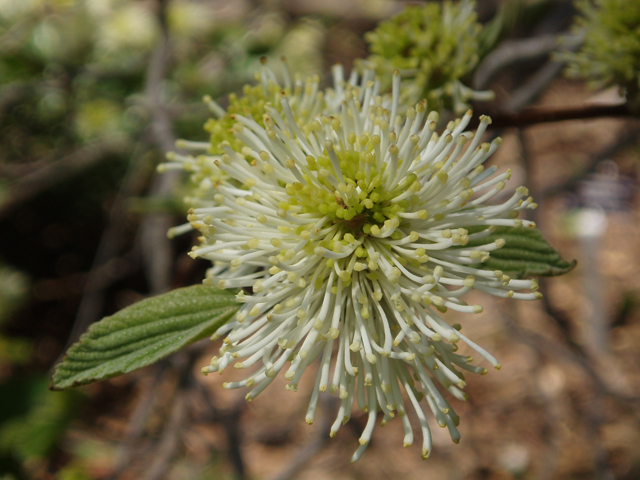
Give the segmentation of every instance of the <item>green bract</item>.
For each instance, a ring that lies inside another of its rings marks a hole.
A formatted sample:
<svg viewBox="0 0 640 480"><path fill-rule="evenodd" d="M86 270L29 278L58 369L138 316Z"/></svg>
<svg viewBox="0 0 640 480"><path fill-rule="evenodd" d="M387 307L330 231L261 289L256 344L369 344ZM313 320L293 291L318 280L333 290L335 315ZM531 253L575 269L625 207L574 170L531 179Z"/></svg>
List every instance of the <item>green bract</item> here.
<svg viewBox="0 0 640 480"><path fill-rule="evenodd" d="M631 107L637 110L640 106L640 2L625 0L596 0L595 5L587 1L580 1L575 4L582 14L575 22L574 33L585 35L584 45L577 53L561 53L560 58L570 61L567 70L567 75L589 79L591 88L600 88L617 85L623 90Z"/></svg>
<svg viewBox="0 0 640 480"><path fill-rule="evenodd" d="M469 0L465 0L455 4L449 1L442 3L428 3L423 6L410 6L391 19L382 23L373 31L366 34L365 39L370 45L371 54L368 61L373 63L381 78L390 80L393 70L398 69L402 77L411 80L403 82L403 97L400 103L413 104L424 98L428 100L430 109L447 108L459 114L468 109L468 99L492 99L492 92L475 92L461 82L477 66L480 57L479 48L482 41L482 25L476 22L475 3Z"/></svg>

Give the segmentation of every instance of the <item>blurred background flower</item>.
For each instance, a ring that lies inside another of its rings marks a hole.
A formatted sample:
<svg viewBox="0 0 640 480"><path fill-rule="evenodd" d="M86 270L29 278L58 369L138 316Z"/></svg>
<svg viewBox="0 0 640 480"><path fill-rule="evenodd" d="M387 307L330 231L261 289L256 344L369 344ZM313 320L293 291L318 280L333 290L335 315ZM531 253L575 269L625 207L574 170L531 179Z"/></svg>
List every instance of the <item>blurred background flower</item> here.
<svg viewBox="0 0 640 480"><path fill-rule="evenodd" d="M584 44L576 53L568 52L559 56L568 62L566 73L571 76L587 79L591 88L600 89L616 85L635 110L640 109L640 3L621 0L598 0L594 3L586 1L575 2L580 14L576 18L572 30L573 34L584 38Z"/></svg>
<svg viewBox="0 0 640 480"><path fill-rule="evenodd" d="M427 3L421 6L409 6L391 19L380 23L375 30L364 35L372 54L368 58L382 79L389 79L395 69L399 70L402 77L406 79L402 102L411 105L425 98L429 101L429 108L436 110L444 109L453 110L458 116L469 108L469 100L489 100L493 98L493 92L477 92L465 85L483 55L492 45L485 45L484 38L491 30L483 31L483 25L477 22L475 3L471 0L463 0L457 3L449 1Z"/></svg>

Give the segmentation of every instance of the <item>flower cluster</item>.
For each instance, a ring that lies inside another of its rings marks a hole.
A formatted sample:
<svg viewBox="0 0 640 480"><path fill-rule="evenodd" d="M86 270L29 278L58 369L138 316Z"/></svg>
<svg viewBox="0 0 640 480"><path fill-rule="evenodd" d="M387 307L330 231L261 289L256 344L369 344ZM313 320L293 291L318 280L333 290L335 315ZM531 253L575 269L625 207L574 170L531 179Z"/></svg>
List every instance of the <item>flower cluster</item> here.
<svg viewBox="0 0 640 480"><path fill-rule="evenodd" d="M461 115L468 107L468 100L488 100L494 98L491 91L477 92L461 83L478 65L483 26L476 22L475 5L472 0L464 0L456 4L446 1L442 4L433 1L422 6L410 6L388 21L381 22L375 30L366 34L365 39L370 45L371 55L368 59L382 79L391 79L392 72L397 69L405 80L400 103L410 104L426 97L433 108L443 107Z"/></svg>
<svg viewBox="0 0 640 480"><path fill-rule="evenodd" d="M582 15L576 18L576 23L573 30L578 35L584 35L584 44L578 52L563 52L558 54L559 59L569 61L567 72L570 76L587 78L593 88L599 88L618 85L626 95L630 106L635 109L640 109L640 3L626 0L597 0L594 5L588 1L582 1L575 3Z"/></svg>
<svg viewBox="0 0 640 480"><path fill-rule="evenodd" d="M369 417L352 461L360 458L370 441L379 410L385 423L397 415L405 428L404 446L411 445L415 436L406 411L412 408L421 423L423 459L429 456L432 443L425 407L431 410L438 425L449 430L453 442L459 442L458 416L437 385L459 400L466 400L464 372L485 374L488 370L456 352L461 340L497 369L498 360L441 317L449 309L472 314L482 312L481 305L469 305L461 298L473 289L503 297L530 300L540 297L535 280L513 280L500 271L483 270L483 264L505 241L481 242L501 226L535 227L531 221L517 219L520 210L537 206L522 186L502 205L489 202L505 185L511 171L498 173L496 167L484 168L483 164L500 144L500 138L482 144L482 136L491 119L482 116L477 132L465 131L472 115L470 111L437 134L438 113L428 111L424 100L399 115L400 74L393 73L391 95L380 95L380 84L370 72L344 80L341 67L334 68L334 88L320 93L315 79L281 89L265 66L261 75L263 92L278 92L277 102L265 102L259 121L251 110L233 115L232 135L243 147L234 149L230 142L221 142L222 155L173 156L165 168L186 168L200 176L204 185L188 216L189 224L176 230L196 228L202 235L190 255L214 262L204 283L239 290L237 300L243 304L234 320L220 328L213 337L225 337L220 353L202 373L222 372L230 366L251 371L243 381L224 383L224 388L250 388L247 400L255 399L281 372L294 392L304 372L319 358L316 380L305 420L312 424L320 392L328 391L342 399L331 433L332 437L350 417L354 404ZM222 171L213 182L200 172ZM183 144L205 150L209 144Z"/></svg>

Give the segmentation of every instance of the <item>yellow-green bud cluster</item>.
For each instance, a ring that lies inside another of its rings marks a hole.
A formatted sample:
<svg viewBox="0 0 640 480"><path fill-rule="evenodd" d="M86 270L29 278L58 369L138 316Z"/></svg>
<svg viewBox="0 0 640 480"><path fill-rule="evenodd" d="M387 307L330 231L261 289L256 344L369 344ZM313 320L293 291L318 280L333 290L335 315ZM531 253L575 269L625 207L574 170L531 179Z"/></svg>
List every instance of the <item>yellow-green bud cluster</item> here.
<svg viewBox="0 0 640 480"><path fill-rule="evenodd" d="M284 93L291 98L291 103L296 121L303 125L307 119L325 108L324 93L318 90L320 79L317 75L312 76L303 81L298 77L292 80L289 76L285 58L283 58L285 77L285 85L281 86L273 73L266 65L266 60L262 59L263 69L255 78L259 83L255 85L243 85L241 96L233 93L228 96L228 108L223 109L209 97L205 97L205 101L216 116L206 122L204 128L210 135L210 154L222 154L219 145L224 141L228 142L235 151L240 151L244 144L233 135L232 128L236 122L233 116L242 115L252 119L264 127L263 116L268 108L274 108L279 114L283 114L279 96Z"/></svg>
<svg viewBox="0 0 640 480"><path fill-rule="evenodd" d="M230 94L228 98L229 104L223 116L219 118L211 118L205 123L204 128L210 135L211 148L209 153L214 154L220 154L222 153L218 145L224 141L229 142L234 149L239 150L243 147L242 143L233 136L231 129L235 122L231 116L238 114L247 115L261 123L265 105L281 90L273 83L266 93L261 85L244 85L240 96L234 93Z"/></svg>
<svg viewBox="0 0 640 480"><path fill-rule="evenodd" d="M405 80L400 103L409 105L425 97L432 108L445 108L460 114L467 110L469 99L487 99L492 97L492 92L476 92L462 84L478 64L483 26L476 21L475 4L472 0L463 0L455 4L449 0L442 2L428 2L421 6L409 6L388 21L381 22L375 30L366 34L365 38L369 45L371 54L367 59L382 78L388 81L394 69L398 69Z"/></svg>
<svg viewBox="0 0 640 480"><path fill-rule="evenodd" d="M625 0L598 0L594 2L583 0L575 3L582 15L577 17L573 31L576 35L584 36L584 42L579 52L565 52L558 54L559 58L569 62L566 72L569 76L585 78L593 89L617 85L627 97L630 107L640 112L640 2Z"/></svg>

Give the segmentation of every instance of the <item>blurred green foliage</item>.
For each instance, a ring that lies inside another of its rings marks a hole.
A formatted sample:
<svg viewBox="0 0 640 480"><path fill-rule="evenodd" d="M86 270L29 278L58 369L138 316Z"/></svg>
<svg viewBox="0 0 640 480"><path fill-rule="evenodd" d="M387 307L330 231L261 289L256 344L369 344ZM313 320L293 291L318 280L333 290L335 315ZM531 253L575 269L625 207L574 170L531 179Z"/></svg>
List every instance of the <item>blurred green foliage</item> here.
<svg viewBox="0 0 640 480"><path fill-rule="evenodd" d="M72 465L74 464L66 466L58 472L56 476L57 480L92 480L93 478L82 465Z"/></svg>
<svg viewBox="0 0 640 480"><path fill-rule="evenodd" d="M21 272L12 268L0 264L0 325L9 319L16 309L20 307L27 297L29 284L27 276Z"/></svg>
<svg viewBox="0 0 640 480"><path fill-rule="evenodd" d="M630 107L636 111L640 110L640 2L625 0L597 0L593 3L589 1L583 0L575 3L582 16L576 17L573 33L584 36L584 44L577 53L562 53L557 56L569 62L566 73L571 76L587 79L592 88L597 89L617 85L626 96Z"/></svg>
<svg viewBox="0 0 640 480"><path fill-rule="evenodd" d="M223 153L219 146L224 141L229 142L232 148L237 151L241 150L244 144L239 140L229 131L236 122L231 116L238 114L251 117L257 122L263 124L262 117L265 111L265 105L268 103L272 106L281 110L280 104L277 100L276 96L280 93L279 90L266 94L262 85L251 85L247 84L243 88L242 94L239 96L234 93L230 94L228 98L229 104L225 110L223 115L218 118L210 118L204 126L205 130L210 133L210 153L217 154Z"/></svg>
<svg viewBox="0 0 640 480"><path fill-rule="evenodd" d="M11 472L21 479L25 474L25 470L33 469L37 463L51 453L71 421L77 414L77 410L84 398L78 391L58 393L49 392L49 376L12 378L0 385L0 445L0 472Z"/></svg>
<svg viewBox="0 0 640 480"><path fill-rule="evenodd" d="M142 96L149 55L156 44L161 31L159 16L152 3L132 0L0 0L0 124L0 141L7 146L0 155L0 161L11 162L32 160L62 149L68 149L88 140L115 134L135 134L148 123L149 115ZM251 78L250 65L255 65L259 56L270 52L289 55L312 70L319 70L322 64L317 54L322 42L323 28L318 22L300 21L288 27L282 16L274 12L256 17L249 26L244 22L242 10L229 18L221 17L220 8L207 2L176 0L167 4L166 23L172 42L172 63L169 75L163 86L164 101L177 109L198 102L205 93L215 97L234 89ZM190 137L201 135L202 117L194 123L192 114L182 111L176 117L178 131L188 133Z"/></svg>
<svg viewBox="0 0 640 480"><path fill-rule="evenodd" d="M0 326L10 320L15 311L21 307L27 299L29 288L29 280L25 274L13 268L5 266L0 264ZM0 333L0 362L24 363L28 360L31 354L31 347L29 342L25 339L10 338L5 336Z"/></svg>

